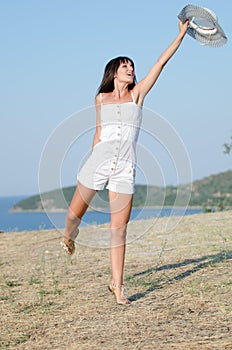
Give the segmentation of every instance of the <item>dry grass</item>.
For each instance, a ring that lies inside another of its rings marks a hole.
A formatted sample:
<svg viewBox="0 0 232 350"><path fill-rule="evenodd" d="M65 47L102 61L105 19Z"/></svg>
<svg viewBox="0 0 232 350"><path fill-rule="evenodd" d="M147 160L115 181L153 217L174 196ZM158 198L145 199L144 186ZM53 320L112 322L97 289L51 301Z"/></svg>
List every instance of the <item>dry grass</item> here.
<svg viewBox="0 0 232 350"><path fill-rule="evenodd" d="M206 214L184 217L173 231L165 233L167 218L161 218L154 223L146 221L133 222L129 226L129 238L142 236L127 246L125 281L132 304L128 307L118 306L107 289L107 285L110 280L109 257L109 249L87 247L83 245L77 246L78 254L70 260L60 249L61 232L53 231L45 231L5 234L1 234L0 260L1 274L0 284L1 322L0 341L1 349L84 349L92 350L109 349L142 349L226 350L232 349L232 211L222 213ZM89 227L82 230L79 239L93 237L92 233L99 232L99 228ZM101 228L107 229L106 225Z"/></svg>

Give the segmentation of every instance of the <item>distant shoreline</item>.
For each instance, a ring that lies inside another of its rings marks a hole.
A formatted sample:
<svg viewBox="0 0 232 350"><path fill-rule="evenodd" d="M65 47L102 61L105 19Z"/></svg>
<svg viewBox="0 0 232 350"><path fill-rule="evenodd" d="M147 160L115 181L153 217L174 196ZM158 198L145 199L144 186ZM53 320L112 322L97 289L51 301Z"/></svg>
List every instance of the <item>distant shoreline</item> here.
<svg viewBox="0 0 232 350"><path fill-rule="evenodd" d="M21 209L17 208L19 209L13 209L9 210L9 212L16 213L28 212L28 213L32 212L33 213L37 212L40 213L47 213L45 212L52 213L64 213L68 210L66 209L60 209L62 208L52 209L46 210L45 208L44 210L38 209L34 209L25 210ZM201 210L202 208L202 206L189 206L185 207L179 206L175 207L168 205L170 206L165 206L159 207L161 206L155 206L133 207L135 209L172 209L187 210L185 209ZM91 212L98 211L106 211L107 213L108 209L107 208L103 208L99 207L94 209L89 208L88 211L93 211Z"/></svg>

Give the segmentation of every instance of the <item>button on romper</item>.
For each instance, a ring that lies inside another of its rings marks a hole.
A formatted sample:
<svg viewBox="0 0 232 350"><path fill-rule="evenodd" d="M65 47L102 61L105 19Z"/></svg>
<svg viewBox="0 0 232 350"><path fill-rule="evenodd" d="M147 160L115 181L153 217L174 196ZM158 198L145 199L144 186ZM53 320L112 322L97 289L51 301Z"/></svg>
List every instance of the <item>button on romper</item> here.
<svg viewBox="0 0 232 350"><path fill-rule="evenodd" d="M107 104L102 104L102 96L100 93L101 105L101 116L100 120L101 126L101 130L100 141L94 147L92 153L81 169L78 175L78 181L86 187L96 190L102 190L107 183L106 188L113 192L129 194L134 193L136 154L136 145L142 118L142 110L135 102L132 90L131 92L133 101L124 103L117 104L113 103Z"/></svg>

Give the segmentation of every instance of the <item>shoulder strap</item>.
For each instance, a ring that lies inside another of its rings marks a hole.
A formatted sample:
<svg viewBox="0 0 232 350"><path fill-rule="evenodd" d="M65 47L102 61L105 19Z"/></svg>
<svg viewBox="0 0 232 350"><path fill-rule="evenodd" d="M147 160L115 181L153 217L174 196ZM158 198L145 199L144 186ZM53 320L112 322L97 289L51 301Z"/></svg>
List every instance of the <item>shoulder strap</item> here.
<svg viewBox="0 0 232 350"><path fill-rule="evenodd" d="M100 103L103 104L103 94L101 92L99 95L100 99Z"/></svg>
<svg viewBox="0 0 232 350"><path fill-rule="evenodd" d="M135 100L134 95L132 90L131 89L131 94L133 102L135 103Z"/></svg>

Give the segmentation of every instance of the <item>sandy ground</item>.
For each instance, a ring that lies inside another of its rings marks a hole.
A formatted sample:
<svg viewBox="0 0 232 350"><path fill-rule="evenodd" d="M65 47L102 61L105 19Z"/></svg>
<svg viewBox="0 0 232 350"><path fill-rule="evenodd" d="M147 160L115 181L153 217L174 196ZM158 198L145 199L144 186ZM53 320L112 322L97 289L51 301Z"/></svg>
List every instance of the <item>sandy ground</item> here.
<svg viewBox="0 0 232 350"><path fill-rule="evenodd" d="M107 287L111 277L110 272L108 243L109 231L108 225L87 227L82 229L78 239L77 254L70 259L60 248L62 231L46 231L0 234L0 263L1 273L0 282L1 288L0 301L1 305L0 342L1 349L85 349L92 350L144 349L227 350L232 349L232 211L219 213L195 215L183 217L179 223L167 218L129 223L125 273L125 283L127 287L127 295L133 303L128 307L117 305L113 296L108 292Z"/></svg>

